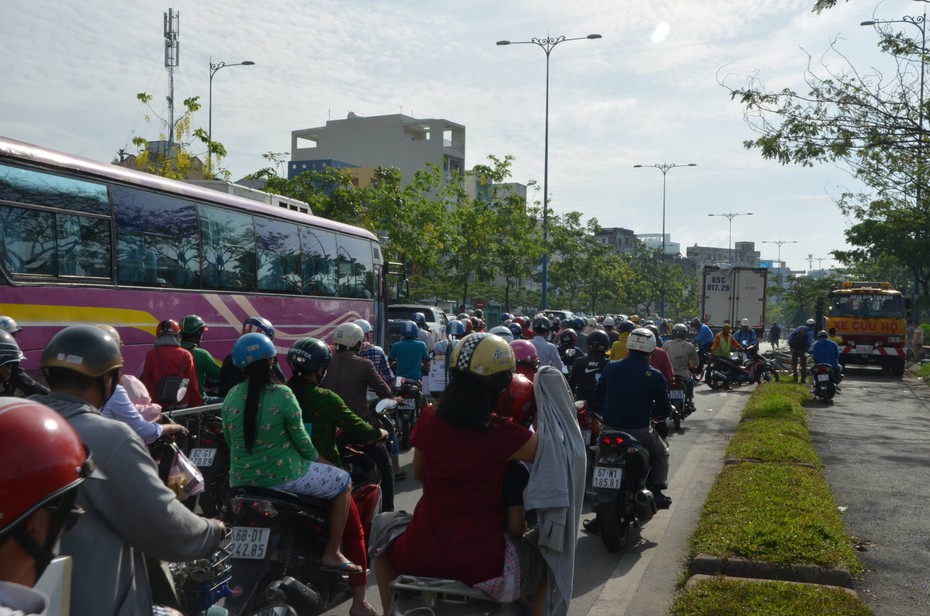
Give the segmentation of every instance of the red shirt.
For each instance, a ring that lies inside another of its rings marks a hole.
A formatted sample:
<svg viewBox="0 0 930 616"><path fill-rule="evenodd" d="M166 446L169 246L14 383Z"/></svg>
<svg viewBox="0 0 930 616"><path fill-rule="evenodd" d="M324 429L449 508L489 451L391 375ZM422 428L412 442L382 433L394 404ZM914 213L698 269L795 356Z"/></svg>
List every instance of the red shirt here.
<svg viewBox="0 0 930 616"><path fill-rule="evenodd" d="M652 367L660 371L666 379L667 384L671 384L674 379L674 371L667 353L664 349L657 347L652 354L649 362Z"/></svg>
<svg viewBox="0 0 930 616"><path fill-rule="evenodd" d="M148 391L151 398L157 402L156 391L159 382L164 375L177 375L190 380L186 397L171 408L179 408L199 406L203 406L203 401L200 391L199 383L193 357L190 352L180 346L162 345L151 349L146 356L141 377L143 383Z"/></svg>
<svg viewBox="0 0 930 616"><path fill-rule="evenodd" d="M509 458L529 440L532 432L512 422L503 422L482 433L454 426L439 418L433 409L426 408L411 434L411 442L424 458L423 494L415 509L411 523L391 547L389 553L390 561L399 573L461 580L470 585L499 576L503 571L504 547L503 525L505 513L502 500L503 484Z"/></svg>

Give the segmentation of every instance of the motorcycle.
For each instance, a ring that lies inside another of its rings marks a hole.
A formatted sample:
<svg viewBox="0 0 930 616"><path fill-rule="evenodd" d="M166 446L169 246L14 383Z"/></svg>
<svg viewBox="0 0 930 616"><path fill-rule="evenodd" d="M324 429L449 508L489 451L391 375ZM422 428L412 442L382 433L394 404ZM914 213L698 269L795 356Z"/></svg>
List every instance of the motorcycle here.
<svg viewBox="0 0 930 616"><path fill-rule="evenodd" d="M418 419L422 405L421 382L401 377L396 377L394 388L396 395L403 399L398 404L396 410L396 424L401 450L410 450L410 437L413 427Z"/></svg>
<svg viewBox="0 0 930 616"><path fill-rule="evenodd" d="M577 417L582 436L586 449L586 494L593 494L592 487L592 479L596 459L597 445L600 435L603 423L602 419L597 413L590 409L586 401L578 399L575 403Z"/></svg>
<svg viewBox="0 0 930 616"><path fill-rule="evenodd" d="M515 604L502 604L489 596L481 590L456 580L401 575L391 583L393 594L391 612L384 616L403 616L407 614L431 614L435 616L471 616L478 614L485 616L516 616L523 613Z"/></svg>
<svg viewBox="0 0 930 616"><path fill-rule="evenodd" d="M618 431L606 431L601 434L599 442L599 457L593 473L592 485L597 495L597 523L604 546L611 552L619 551L628 538L631 525L642 525L651 519L657 511L654 495L645 485L651 467L649 450L629 433Z"/></svg>
<svg viewBox="0 0 930 616"><path fill-rule="evenodd" d="M827 404L831 403L836 393L836 381L833 369L830 364L816 364L813 370L813 394L822 401Z"/></svg>
<svg viewBox="0 0 930 616"><path fill-rule="evenodd" d="M672 408L671 418L676 432L680 431L681 427L681 421L693 412L694 408L693 401L686 400L687 385L682 377L676 375L668 386L668 393Z"/></svg>
<svg viewBox="0 0 930 616"><path fill-rule="evenodd" d="M190 437L192 447L187 455L200 470L204 477L205 488L199 499L199 504L205 517L224 517L231 495L229 484L230 449L223 432L223 422L220 412L209 412L201 415L197 432Z"/></svg>
<svg viewBox="0 0 930 616"><path fill-rule="evenodd" d="M704 381L711 389L718 390L731 385L739 385L775 381L779 381L779 375L774 365L758 353L758 346L751 346L744 350L748 358L744 366L737 360L714 355L710 357L709 362L705 369Z"/></svg>
<svg viewBox="0 0 930 616"><path fill-rule="evenodd" d="M234 489L226 519L232 525L230 545L233 595L224 602L233 613L244 613L270 604L283 603L294 606L301 616L320 613L350 597L347 575L321 569L319 563L328 535L329 502L311 496L301 495L274 489L249 486ZM352 497L358 510L366 535L370 530L371 520L380 510L381 497L380 478L377 464L358 447L346 445L340 453L345 469L353 479ZM383 417L396 402L389 399L377 403L376 412Z"/></svg>

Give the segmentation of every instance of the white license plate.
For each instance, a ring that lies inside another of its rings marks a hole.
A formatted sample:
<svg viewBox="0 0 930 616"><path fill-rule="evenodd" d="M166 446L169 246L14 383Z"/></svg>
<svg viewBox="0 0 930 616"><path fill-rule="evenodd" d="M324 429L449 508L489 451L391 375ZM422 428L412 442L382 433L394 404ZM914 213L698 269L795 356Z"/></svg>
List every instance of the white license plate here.
<svg viewBox="0 0 930 616"><path fill-rule="evenodd" d="M232 558L241 559L245 559L260 560L265 558L267 551L267 546L270 535L271 529L267 528L241 527L234 527L231 529L230 548Z"/></svg>
<svg viewBox="0 0 930 616"><path fill-rule="evenodd" d="M595 467L592 482L592 488L619 489L621 484L622 468Z"/></svg>
<svg viewBox="0 0 930 616"><path fill-rule="evenodd" d="M684 400L685 396L685 391L678 389L673 389L669 391L669 395L670 399L675 400Z"/></svg>
<svg viewBox="0 0 930 616"><path fill-rule="evenodd" d="M583 443L588 446L591 442L592 432L590 429L582 429L581 432Z"/></svg>
<svg viewBox="0 0 930 616"><path fill-rule="evenodd" d="M821 374L818 374L816 379L820 382L829 382L830 380L830 375L825 373Z"/></svg>
<svg viewBox="0 0 930 616"><path fill-rule="evenodd" d="M214 461L217 452L217 448L195 448L190 451L189 458L197 467L208 467L212 465Z"/></svg>
<svg viewBox="0 0 930 616"><path fill-rule="evenodd" d="M857 345L855 348L855 352L861 354L871 354L873 347L870 345Z"/></svg>
<svg viewBox="0 0 930 616"><path fill-rule="evenodd" d="M396 408L406 410L411 410L415 409L416 403L415 399L403 399L403 401L399 403Z"/></svg>

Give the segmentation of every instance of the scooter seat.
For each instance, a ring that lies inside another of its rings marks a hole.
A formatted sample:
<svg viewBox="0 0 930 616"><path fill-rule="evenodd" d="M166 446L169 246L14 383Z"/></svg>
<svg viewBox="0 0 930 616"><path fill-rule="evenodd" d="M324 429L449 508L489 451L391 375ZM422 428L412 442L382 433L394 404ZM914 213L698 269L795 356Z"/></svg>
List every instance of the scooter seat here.
<svg viewBox="0 0 930 616"><path fill-rule="evenodd" d="M252 486L241 486L233 489L233 496L245 496L272 499L278 499L287 503L307 508L320 509L324 511L329 511L329 502L314 496L308 495L304 495L272 488Z"/></svg>

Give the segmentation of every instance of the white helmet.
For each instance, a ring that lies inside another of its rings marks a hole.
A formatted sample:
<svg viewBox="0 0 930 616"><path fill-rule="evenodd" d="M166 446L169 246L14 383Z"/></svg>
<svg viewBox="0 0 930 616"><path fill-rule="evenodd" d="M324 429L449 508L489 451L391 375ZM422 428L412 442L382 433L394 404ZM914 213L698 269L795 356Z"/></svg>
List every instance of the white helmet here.
<svg viewBox="0 0 930 616"><path fill-rule="evenodd" d="M806 325L810 328L813 328L816 324L815 320L813 319L809 319L806 321Z"/></svg>
<svg viewBox="0 0 930 616"><path fill-rule="evenodd" d="M646 353L652 353L656 348L656 339L652 332L644 328L637 328L631 332L627 340L626 346L628 350L640 351Z"/></svg>
<svg viewBox="0 0 930 616"><path fill-rule="evenodd" d="M353 322L340 324L336 329L334 335L334 342L337 346L341 346L349 349L353 348L364 340L365 335L361 327Z"/></svg>
<svg viewBox="0 0 930 616"><path fill-rule="evenodd" d="M361 319L355 319L354 323L359 326L362 330L363 334L367 336L372 330L372 326L367 320L359 318Z"/></svg>
<svg viewBox="0 0 930 616"><path fill-rule="evenodd" d="M513 335L511 331L508 327L502 325L498 325L491 329L489 333L499 336L505 340L508 344L513 341Z"/></svg>
<svg viewBox="0 0 930 616"><path fill-rule="evenodd" d="M21 329L13 318L6 316L2 316L0 319L0 330L5 331L10 334L14 335L20 331Z"/></svg>
<svg viewBox="0 0 930 616"><path fill-rule="evenodd" d="M603 325L605 327L613 327L615 323L614 319L613 318L608 316L604 318Z"/></svg>
<svg viewBox="0 0 930 616"><path fill-rule="evenodd" d="M746 327L750 326L750 322L748 318L743 318L740 323L740 325Z"/></svg>

